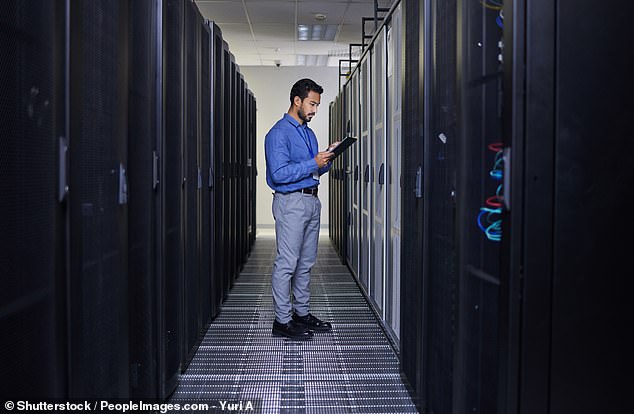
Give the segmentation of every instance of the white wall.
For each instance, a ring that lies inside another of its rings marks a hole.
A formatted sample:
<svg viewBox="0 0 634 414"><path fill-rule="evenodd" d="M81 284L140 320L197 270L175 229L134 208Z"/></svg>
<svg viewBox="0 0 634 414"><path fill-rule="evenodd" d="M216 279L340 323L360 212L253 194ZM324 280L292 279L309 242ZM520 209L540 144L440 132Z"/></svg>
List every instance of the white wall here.
<svg viewBox="0 0 634 414"><path fill-rule="evenodd" d="M312 119L309 125L316 135L319 143L320 151L328 147L329 104L336 96L339 83L338 76L338 68L326 67L310 67L300 66L294 67L240 66L240 71L244 76L249 88L255 95L257 107L257 154L256 159L258 175L256 201L257 205L256 224L259 230L274 228L274 220L271 212L272 196L272 191L266 183L266 166L264 152L264 137L270 129L287 111L290 105L289 95L292 85L298 80L304 78L310 78L325 89L321 97L321 104L316 116ZM322 235L327 228L329 223L328 204L328 174L322 176L319 188L319 197L322 203L322 213L321 217Z"/></svg>

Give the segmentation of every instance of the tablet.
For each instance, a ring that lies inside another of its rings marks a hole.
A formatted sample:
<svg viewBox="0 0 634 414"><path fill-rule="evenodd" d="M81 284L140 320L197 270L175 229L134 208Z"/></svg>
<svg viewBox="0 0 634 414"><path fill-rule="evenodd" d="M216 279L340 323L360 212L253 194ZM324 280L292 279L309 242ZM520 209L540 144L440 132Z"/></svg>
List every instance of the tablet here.
<svg viewBox="0 0 634 414"><path fill-rule="evenodd" d="M330 151L335 154L333 158L332 159L336 158L355 142L358 139L350 136L347 136L339 145Z"/></svg>

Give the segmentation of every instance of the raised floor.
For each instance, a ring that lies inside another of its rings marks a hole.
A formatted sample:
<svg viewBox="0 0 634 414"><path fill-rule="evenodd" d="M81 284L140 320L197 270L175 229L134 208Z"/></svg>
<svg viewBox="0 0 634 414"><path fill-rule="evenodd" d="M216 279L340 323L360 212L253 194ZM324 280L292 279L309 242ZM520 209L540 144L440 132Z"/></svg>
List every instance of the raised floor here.
<svg viewBox="0 0 634 414"><path fill-rule="evenodd" d="M332 333L317 333L310 341L296 341L270 335L274 314L271 293L271 269L275 254L275 240L270 237L257 239L249 259L222 307L220 313L210 326L198 350L169 402L209 402L221 412L221 402L226 401L225 408L242 402L243 412L282 413L417 413L416 409L400 377L398 359L390 343L347 268L343 266L328 239L320 238L318 260L312 271L311 284L311 314L333 323ZM249 401L255 410L247 411Z"/></svg>

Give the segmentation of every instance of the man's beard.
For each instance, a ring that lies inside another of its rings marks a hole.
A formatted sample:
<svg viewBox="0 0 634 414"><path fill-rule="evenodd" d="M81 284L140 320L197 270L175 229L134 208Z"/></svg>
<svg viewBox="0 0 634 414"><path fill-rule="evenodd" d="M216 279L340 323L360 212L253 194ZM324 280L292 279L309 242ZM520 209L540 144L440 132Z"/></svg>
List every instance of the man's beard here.
<svg viewBox="0 0 634 414"><path fill-rule="evenodd" d="M310 121L310 120L306 115L301 108L298 110L298 114L301 120L302 119L305 123L309 123Z"/></svg>

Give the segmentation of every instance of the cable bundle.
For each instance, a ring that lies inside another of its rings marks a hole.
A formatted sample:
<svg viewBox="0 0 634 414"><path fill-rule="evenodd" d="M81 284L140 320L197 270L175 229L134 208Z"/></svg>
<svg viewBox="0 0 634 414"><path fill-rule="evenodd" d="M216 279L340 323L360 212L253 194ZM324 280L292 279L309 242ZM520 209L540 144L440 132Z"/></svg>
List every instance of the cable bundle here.
<svg viewBox="0 0 634 414"><path fill-rule="evenodd" d="M485 206L481 207L477 219L478 225L489 240L498 242L501 241L502 231L502 222L501 218L502 208L502 182L497 187L495 195L487 198L485 202ZM502 143L489 144L488 149L495 152L494 165L489 174L494 180L499 181L503 180L503 158Z"/></svg>

